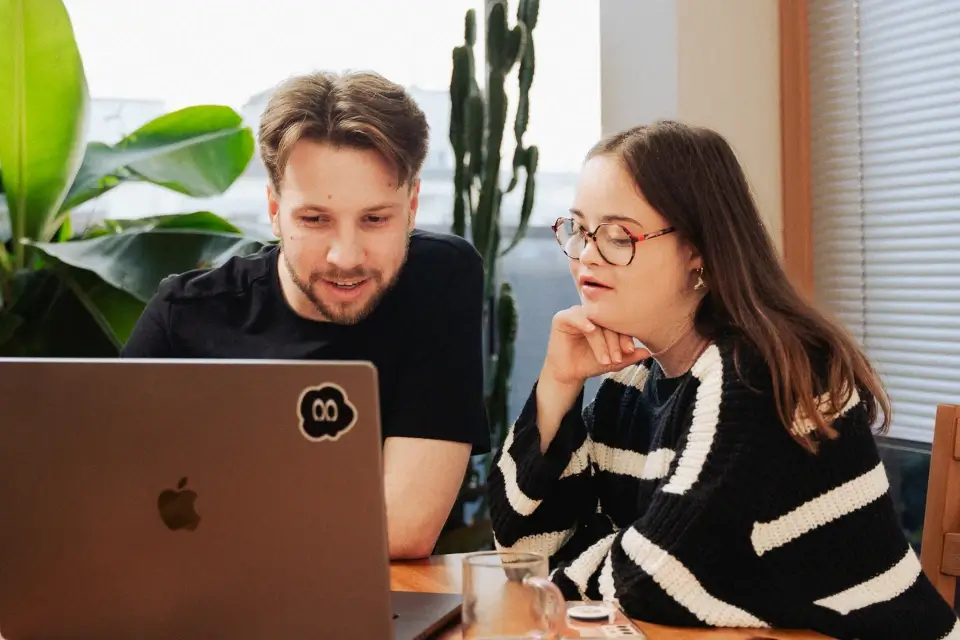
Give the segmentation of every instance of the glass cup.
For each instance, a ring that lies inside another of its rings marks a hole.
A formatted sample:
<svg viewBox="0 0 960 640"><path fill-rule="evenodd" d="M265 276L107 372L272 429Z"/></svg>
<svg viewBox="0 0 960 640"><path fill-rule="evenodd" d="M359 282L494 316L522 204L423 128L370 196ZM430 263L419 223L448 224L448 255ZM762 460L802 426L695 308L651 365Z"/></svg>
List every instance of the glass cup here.
<svg viewBox="0 0 960 640"><path fill-rule="evenodd" d="M548 559L543 554L500 551L469 553L463 559L462 575L463 585L462 633L464 640L557 639L565 624L566 605L562 593L548 578Z"/></svg>

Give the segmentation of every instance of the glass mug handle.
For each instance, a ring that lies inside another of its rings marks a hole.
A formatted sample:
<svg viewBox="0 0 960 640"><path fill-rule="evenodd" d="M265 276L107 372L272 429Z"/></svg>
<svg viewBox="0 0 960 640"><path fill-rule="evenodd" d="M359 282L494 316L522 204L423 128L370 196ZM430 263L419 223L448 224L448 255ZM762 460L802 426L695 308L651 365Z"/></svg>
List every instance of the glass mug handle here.
<svg viewBox="0 0 960 640"><path fill-rule="evenodd" d="M547 578L527 575L523 580L523 584L536 590L538 594L537 605L538 612L542 623L550 634L549 638L558 638L565 626L566 610L566 604L563 594L555 584Z"/></svg>

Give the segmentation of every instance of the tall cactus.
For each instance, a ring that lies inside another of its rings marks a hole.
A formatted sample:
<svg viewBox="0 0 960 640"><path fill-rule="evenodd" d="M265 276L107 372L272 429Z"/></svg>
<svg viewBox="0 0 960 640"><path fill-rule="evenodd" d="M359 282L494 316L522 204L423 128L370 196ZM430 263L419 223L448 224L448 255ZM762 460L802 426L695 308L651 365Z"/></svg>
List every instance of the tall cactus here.
<svg viewBox="0 0 960 640"><path fill-rule="evenodd" d="M484 259L485 285L486 400L494 452L502 444L508 424L509 380L513 366L518 320L515 300L509 283L500 281L497 262L524 237L533 208L538 152L537 146L524 146L523 139L529 117L529 94L534 74L534 47L533 32L538 16L539 0L519 0L516 25L509 29L507 18L508 0L485 0L485 91L479 88L474 53L477 33L475 11L467 10L465 17L464 44L453 48L453 68L450 87L451 113L449 136L455 155L453 232L465 238L469 226L473 244ZM492 454L477 466L470 465L438 546L438 554L470 551L493 545L489 521L485 521L485 493L483 486L492 458ZM508 111L505 87L507 75L518 65L519 94L514 129L516 144L510 177L505 188L501 187L501 150ZM523 196L518 226L510 243L501 251L501 206L504 195L513 191L521 182L521 168L523 172ZM480 520L467 525L467 504L477 511Z"/></svg>
<svg viewBox="0 0 960 640"><path fill-rule="evenodd" d="M507 403L518 319L515 302L509 282L499 283L498 260L516 245L525 234L533 208L538 151L535 145L524 146L523 139L529 117L529 92L533 82L535 58L533 33L538 17L539 0L519 0L516 23L511 29L507 21L508 0L487 0L485 27L485 89L480 91L474 55L476 36L476 17L473 9L467 11L465 18L465 44L453 48L453 69L450 87L451 106L450 139L455 155L453 232L465 237L468 221L473 244L482 256L485 264L486 319L489 360L487 400L494 447L501 443L509 420ZM505 189L501 187L501 150L508 111L505 85L507 76L516 65L519 96L514 124L515 147L511 176ZM518 226L508 246L501 250L501 205L504 195L513 191L521 182L521 168L523 172L523 196Z"/></svg>

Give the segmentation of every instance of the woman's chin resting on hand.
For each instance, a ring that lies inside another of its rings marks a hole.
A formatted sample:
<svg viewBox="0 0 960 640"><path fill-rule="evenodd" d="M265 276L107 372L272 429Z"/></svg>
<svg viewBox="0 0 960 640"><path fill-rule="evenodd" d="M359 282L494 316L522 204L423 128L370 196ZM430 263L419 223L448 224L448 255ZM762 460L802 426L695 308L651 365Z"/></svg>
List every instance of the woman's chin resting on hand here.
<svg viewBox="0 0 960 640"><path fill-rule="evenodd" d="M927 580L900 527L873 433L888 428L892 410L876 372L849 334L798 295L784 273L733 151L717 132L672 122L660 122L605 137L587 155L571 210L553 225L559 247L566 254L582 303L555 314L538 383L496 455L488 487L497 548L538 551L550 557L552 579L569 599L616 600L631 617L666 625L712 627L806 628L837 638L960 639L957 616ZM582 397L585 380L603 377L596 396L588 402Z"/></svg>

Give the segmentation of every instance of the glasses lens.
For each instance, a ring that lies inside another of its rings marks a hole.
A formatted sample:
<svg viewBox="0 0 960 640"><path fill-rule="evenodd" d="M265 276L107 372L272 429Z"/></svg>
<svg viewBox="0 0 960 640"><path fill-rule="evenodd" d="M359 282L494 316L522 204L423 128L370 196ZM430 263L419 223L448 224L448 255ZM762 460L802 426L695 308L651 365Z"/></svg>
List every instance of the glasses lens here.
<svg viewBox="0 0 960 640"><path fill-rule="evenodd" d="M600 226L597 233L597 244L601 254L610 263L616 265L624 265L629 264L633 256L634 242L629 232L620 225L612 224L605 224Z"/></svg>
<svg viewBox="0 0 960 640"><path fill-rule="evenodd" d="M559 219L556 231L557 239L563 250L568 256L575 259L579 257L584 245L584 238L582 228L574 220L567 218Z"/></svg>

